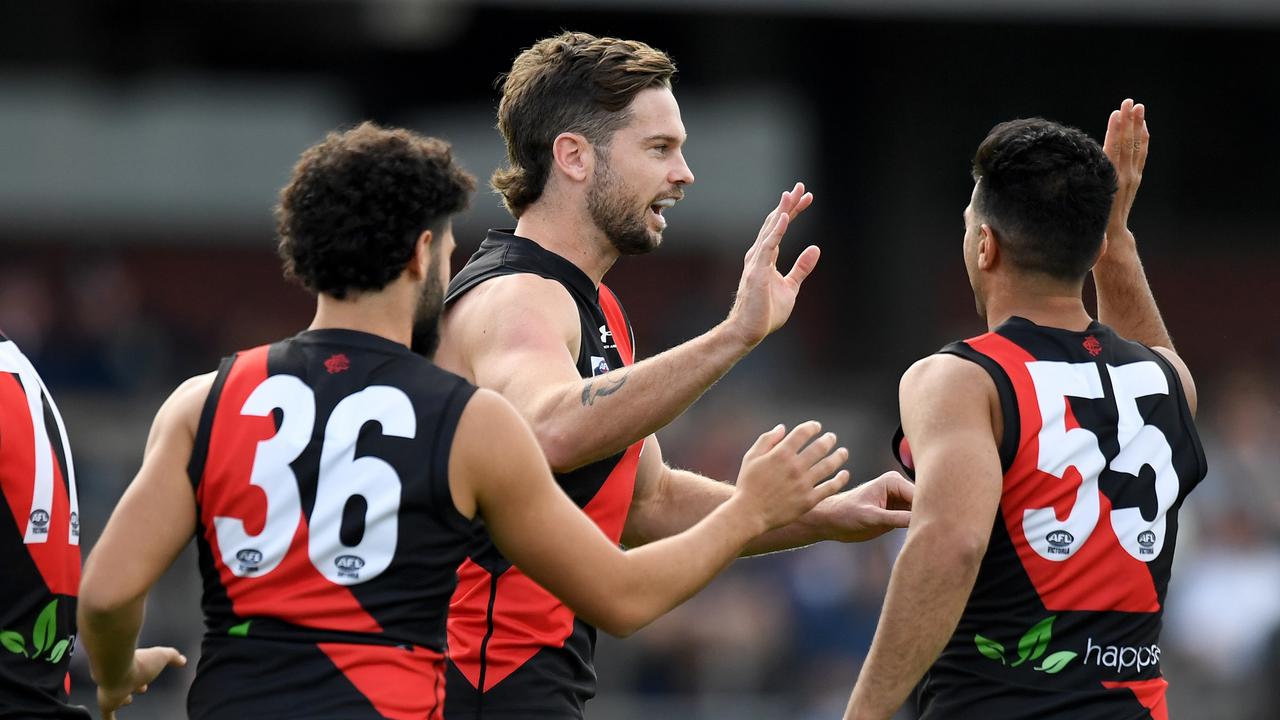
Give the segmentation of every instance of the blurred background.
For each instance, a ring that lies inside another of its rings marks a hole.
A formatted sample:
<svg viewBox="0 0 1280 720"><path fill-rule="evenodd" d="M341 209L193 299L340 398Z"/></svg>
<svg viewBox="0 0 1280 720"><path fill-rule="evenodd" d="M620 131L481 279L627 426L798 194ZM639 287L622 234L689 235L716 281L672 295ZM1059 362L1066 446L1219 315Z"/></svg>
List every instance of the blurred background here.
<svg viewBox="0 0 1280 720"><path fill-rule="evenodd" d="M911 362L951 340L981 333L959 255L972 152L993 123L1037 114L1079 126L1101 140L1108 113L1130 95L1147 104L1153 150L1132 220L1154 289L1180 350L1198 379L1201 427L1212 471L1185 507L1162 644L1174 716L1225 720L1275 718L1280 661L1280 391L1270 359L1280 350L1280 141L1280 5L1270 0L645 0L255 0L44 1L7 7L0 31L0 325L30 356L63 409L75 452L87 552L139 462L150 419L169 391L186 376L214 369L219 356L292 334L309 323L312 300L280 278L270 211L298 153L330 129L372 119L447 138L473 173L486 179L504 153L494 126L495 80L521 48L564 28L639 39L670 52L681 67L676 89L690 137L685 151L698 180L673 211L663 248L648 257L622 259L608 277L634 322L641 357L702 333L727 312L745 248L781 190L804 179L818 200L786 238L785 264L808 242L824 250L791 320L660 437L670 462L728 481L751 438L773 424L817 417L850 444L858 481L891 469L897 378ZM625 642L604 639L599 649L600 696L589 706L591 718L835 718L842 710L869 644L901 533L858 546L827 545L738 563L694 600ZM194 551L187 551L151 596L143 642L176 645L194 660L185 672L170 672L120 717L180 718L202 631ZM494 194L482 191L456 227L458 268L490 227L512 226ZM77 699L92 704L82 652L72 673Z"/></svg>

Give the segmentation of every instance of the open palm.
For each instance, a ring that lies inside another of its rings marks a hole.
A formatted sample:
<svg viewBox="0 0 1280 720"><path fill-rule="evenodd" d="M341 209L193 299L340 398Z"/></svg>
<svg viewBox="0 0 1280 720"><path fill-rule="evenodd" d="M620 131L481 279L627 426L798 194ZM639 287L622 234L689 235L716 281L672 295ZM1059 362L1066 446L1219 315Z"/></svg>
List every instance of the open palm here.
<svg viewBox="0 0 1280 720"><path fill-rule="evenodd" d="M805 191L804 183L797 183L793 189L783 193L778 206L767 216L755 241L744 256L744 267L729 320L736 325L749 346L757 344L787 321L793 309L801 285L816 266L820 253L818 246L809 246L800 255L786 276L778 272L777 263L781 241L792 221L813 203L813 195Z"/></svg>

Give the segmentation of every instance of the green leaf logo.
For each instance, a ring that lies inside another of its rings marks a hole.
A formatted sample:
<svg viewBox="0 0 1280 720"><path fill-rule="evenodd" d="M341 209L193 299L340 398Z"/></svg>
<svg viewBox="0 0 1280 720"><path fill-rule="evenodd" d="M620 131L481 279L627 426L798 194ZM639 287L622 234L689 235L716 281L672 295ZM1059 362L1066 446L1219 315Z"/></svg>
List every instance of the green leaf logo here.
<svg viewBox="0 0 1280 720"><path fill-rule="evenodd" d="M1027 631L1020 640L1018 645L1019 659L1010 666L1016 667L1029 659L1033 660L1041 657L1046 651L1052 636L1052 625L1057 615L1044 619Z"/></svg>
<svg viewBox="0 0 1280 720"><path fill-rule="evenodd" d="M0 632L0 643L6 649L15 654L27 656L24 636L16 632L6 630Z"/></svg>
<svg viewBox="0 0 1280 720"><path fill-rule="evenodd" d="M1052 654L1045 658L1041 666L1033 668L1038 671L1042 671L1048 674L1055 674L1063 670L1070 661L1077 657L1078 653L1071 651L1061 651Z"/></svg>
<svg viewBox="0 0 1280 720"><path fill-rule="evenodd" d="M247 637L250 625L252 621L247 619L245 622L235 625L228 629L228 635L239 637Z"/></svg>
<svg viewBox="0 0 1280 720"><path fill-rule="evenodd" d="M57 628L56 611L58 600L54 598L41 612L36 621L33 632L33 644L35 648L35 655L39 655L46 649L51 647L54 643Z"/></svg>
<svg viewBox="0 0 1280 720"><path fill-rule="evenodd" d="M1005 663L1004 654L1005 649L1003 645L996 641L978 634L974 634L974 641L979 652L984 656L993 660L998 660L1003 664Z"/></svg>
<svg viewBox="0 0 1280 720"><path fill-rule="evenodd" d="M68 648L70 644L69 639L62 639L56 643L53 647L47 662L56 664L60 661Z"/></svg>

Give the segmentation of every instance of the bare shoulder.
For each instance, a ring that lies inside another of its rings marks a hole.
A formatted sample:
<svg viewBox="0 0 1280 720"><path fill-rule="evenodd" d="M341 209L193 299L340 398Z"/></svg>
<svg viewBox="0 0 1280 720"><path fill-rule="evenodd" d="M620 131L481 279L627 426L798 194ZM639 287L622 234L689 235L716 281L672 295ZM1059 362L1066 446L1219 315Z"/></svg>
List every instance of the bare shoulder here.
<svg viewBox="0 0 1280 720"><path fill-rule="evenodd" d="M173 391L157 413L156 423L190 430L193 436L217 373L213 371L188 378Z"/></svg>
<svg viewBox="0 0 1280 720"><path fill-rule="evenodd" d="M1174 367L1178 373L1189 408L1194 417L1197 410L1198 400L1197 390L1192 376L1187 366L1180 356L1172 349L1158 346L1150 348L1166 358Z"/></svg>
<svg viewBox="0 0 1280 720"><path fill-rule="evenodd" d="M494 467L518 455L526 444L537 447L529 427L510 402L500 394L490 389L478 388L468 402L461 415L456 429L452 455L469 464L478 463L488 467ZM502 447L504 452L493 452L495 447Z"/></svg>
<svg viewBox="0 0 1280 720"><path fill-rule="evenodd" d="M491 315L525 314L530 313L550 318L567 318L575 321L577 314L575 304L567 289L558 281L529 273L517 273L487 280L466 293L454 303L450 311L451 319L480 318Z"/></svg>
<svg viewBox="0 0 1280 720"><path fill-rule="evenodd" d="M995 386L988 373L975 363L951 354L939 353L920 359L907 369L900 381L900 399L905 406L907 402L930 404L954 402L967 402L976 398L989 398L995 395Z"/></svg>

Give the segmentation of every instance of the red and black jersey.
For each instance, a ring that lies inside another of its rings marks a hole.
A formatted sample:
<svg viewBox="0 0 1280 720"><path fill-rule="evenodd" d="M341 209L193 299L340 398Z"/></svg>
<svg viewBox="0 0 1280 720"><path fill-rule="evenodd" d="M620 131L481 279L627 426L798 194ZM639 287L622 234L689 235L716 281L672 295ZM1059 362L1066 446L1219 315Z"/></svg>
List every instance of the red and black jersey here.
<svg viewBox="0 0 1280 720"><path fill-rule="evenodd" d="M1177 370L1162 355L1095 322L1083 333L1043 327L1015 316L992 332L944 347L942 351L975 362L990 374L998 391L1004 423L1000 453L1004 475L1001 503L975 585L953 637L919 686L921 718L981 717L985 719L1164 720L1168 717L1158 642L1182 502L1206 474L1205 458ZM900 434L895 443L901 461L911 471L910 448Z"/></svg>
<svg viewBox="0 0 1280 720"><path fill-rule="evenodd" d="M74 467L64 424L53 399L31 363L12 341L0 334L0 484L7 510L0 521L0 552L5 579L0 584L0 718L89 718L87 710L67 705L70 689L69 664L76 637L76 601L80 576L79 519Z"/></svg>
<svg viewBox="0 0 1280 720"><path fill-rule="evenodd" d="M442 718L446 613L472 524L455 509L448 483L448 462L457 422L475 387L388 339L347 329L311 330L289 339L236 354L222 362L201 416L189 468L198 507L197 539L207 631L187 710L192 719L306 718L310 719Z"/></svg>
<svg viewBox="0 0 1280 720"><path fill-rule="evenodd" d="M450 607L447 717L453 720L484 718L580 718L586 701L595 695L596 679L593 663L597 629L575 617L561 602L514 567L497 550L482 526L472 540L467 559L458 570L459 583ZM510 232L492 231L450 285L445 303L453 302L480 283L505 275L529 273L560 282L571 295L580 313L581 337L577 366L581 377L589 378L633 363L633 331L616 297L603 283L598 290L590 278L568 260ZM642 442L636 442L625 451L555 477L566 493L615 543L619 541L631 502Z"/></svg>

